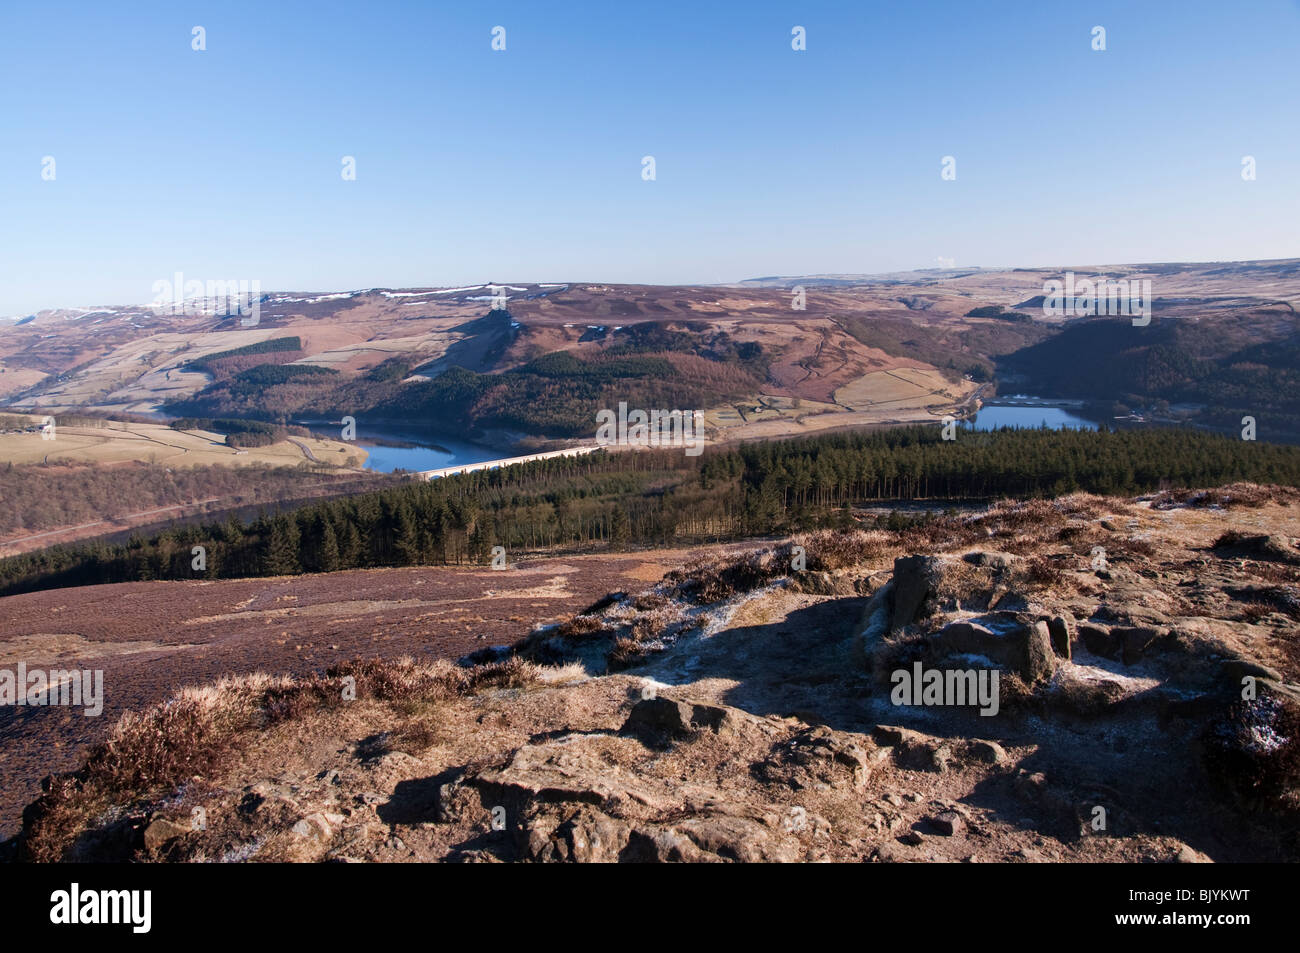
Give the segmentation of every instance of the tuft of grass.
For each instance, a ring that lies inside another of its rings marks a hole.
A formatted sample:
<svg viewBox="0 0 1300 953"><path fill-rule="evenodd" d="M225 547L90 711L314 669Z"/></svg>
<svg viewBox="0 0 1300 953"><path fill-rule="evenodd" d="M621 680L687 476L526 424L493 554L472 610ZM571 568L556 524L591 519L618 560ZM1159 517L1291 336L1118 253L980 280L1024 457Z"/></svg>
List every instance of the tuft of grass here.
<svg viewBox="0 0 1300 953"><path fill-rule="evenodd" d="M598 636L607 635L611 631L609 626L603 619L590 615L583 614L576 616L561 623L553 629L548 631L548 636L555 636L571 638L581 636Z"/></svg>
<svg viewBox="0 0 1300 953"><path fill-rule="evenodd" d="M790 573L793 556L793 542L774 548L766 548L745 553L721 565L708 557L697 558L685 567L668 573L664 579L674 597L699 605L707 605L723 601L768 585Z"/></svg>
<svg viewBox="0 0 1300 953"><path fill-rule="evenodd" d="M1243 605L1241 613L1244 620L1251 623L1257 623L1262 619L1270 615L1273 611L1270 606L1262 602L1248 602Z"/></svg>
<svg viewBox="0 0 1300 953"><path fill-rule="evenodd" d="M607 657L607 664L610 671L614 672L622 670L632 666L643 660L648 654L646 647L637 639L629 637L619 637L615 641Z"/></svg>
<svg viewBox="0 0 1300 953"><path fill-rule="evenodd" d="M856 530L852 531L823 531L795 536L794 544L804 547L807 557L807 568L812 571L833 571L857 567L892 557L897 554L897 547L893 534L877 530Z"/></svg>
<svg viewBox="0 0 1300 953"><path fill-rule="evenodd" d="M1026 584L1035 588L1056 588L1061 586L1065 578L1065 574L1056 564L1053 560L1042 554L1037 554L1023 560L1017 568L1021 580Z"/></svg>

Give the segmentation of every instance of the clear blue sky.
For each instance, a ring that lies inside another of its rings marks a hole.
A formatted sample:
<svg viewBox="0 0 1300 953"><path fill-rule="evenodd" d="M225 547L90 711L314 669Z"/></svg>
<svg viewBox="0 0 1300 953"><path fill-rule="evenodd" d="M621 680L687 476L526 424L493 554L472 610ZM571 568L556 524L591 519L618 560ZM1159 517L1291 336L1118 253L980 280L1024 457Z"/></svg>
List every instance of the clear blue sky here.
<svg viewBox="0 0 1300 953"><path fill-rule="evenodd" d="M160 277L259 279L264 290L322 290L536 280L701 283L770 275L932 268L941 257L962 265L1015 266L1300 256L1300 4L1297 0L1093 2L628 2L66 2L2 1L0 29L0 315L47 307L148 301ZM1241 156L1256 156L1258 180L1242 182ZM807 28L807 52L791 51L792 26ZM507 51L491 51L491 28L506 26ZM641 156L656 157L657 181L641 180ZM940 179L942 156L957 157L957 180ZM1107 28L1107 51L1091 50L1092 26ZM340 178L342 156L356 156L357 181ZM206 27L206 52L191 50L192 26ZM43 182L40 162L54 156L57 179Z"/></svg>

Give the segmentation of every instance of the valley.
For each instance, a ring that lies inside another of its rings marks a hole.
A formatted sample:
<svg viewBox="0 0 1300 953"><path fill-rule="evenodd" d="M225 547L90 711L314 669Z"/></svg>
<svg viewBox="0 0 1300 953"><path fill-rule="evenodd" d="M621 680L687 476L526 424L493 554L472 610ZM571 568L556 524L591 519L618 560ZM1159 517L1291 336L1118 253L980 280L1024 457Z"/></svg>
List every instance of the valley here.
<svg viewBox="0 0 1300 953"><path fill-rule="evenodd" d="M1045 314L1040 293L1055 271L948 269L892 275L767 278L708 288L564 283L264 295L256 328L233 316L126 308L42 312L0 326L0 656L27 664L102 670L106 720L47 706L2 709L3 856L33 860L593 860L965 862L1295 860L1295 603L1300 463L1296 261L1094 268L1153 286L1151 324ZM702 410L705 453L592 446L597 410L619 406ZM891 702L889 673L975 666L1005 692L984 717ZM1205 792L1193 808L1167 813L1158 792L1171 785ZM1242 674L1259 681L1263 699L1244 706L1231 697ZM184 831L177 820L196 807L217 821L210 830ZM1099 803L1115 825L1105 837L1086 826ZM355 708L336 702L337 678L357 683ZM1242 724L1283 739L1260 750ZM1244 415L1258 419L1260 440L1239 439ZM492 470L475 465L516 455L528 461ZM963 420L952 440L936 424Z"/></svg>
<svg viewBox="0 0 1300 953"><path fill-rule="evenodd" d="M1065 269L954 269L886 275L768 278L710 287L562 283L263 295L259 327L245 329L236 316L171 314L142 307L43 312L0 327L0 393L12 408L37 414L83 410L280 421L351 416L372 426L401 426L489 442L579 440L593 432L594 411L617 402L704 410L711 442L772 438L846 427L937 421L946 414L963 416L1003 385L1048 397L1084 400L1111 408L1167 415L1170 405L1187 408L1180 417L1224 429L1249 412L1279 439L1295 438L1290 420L1300 401L1294 358L1300 275L1289 262L1107 266L1072 270L1152 283L1154 320L1145 328L1112 317L1053 319L1042 307L1042 289Z"/></svg>

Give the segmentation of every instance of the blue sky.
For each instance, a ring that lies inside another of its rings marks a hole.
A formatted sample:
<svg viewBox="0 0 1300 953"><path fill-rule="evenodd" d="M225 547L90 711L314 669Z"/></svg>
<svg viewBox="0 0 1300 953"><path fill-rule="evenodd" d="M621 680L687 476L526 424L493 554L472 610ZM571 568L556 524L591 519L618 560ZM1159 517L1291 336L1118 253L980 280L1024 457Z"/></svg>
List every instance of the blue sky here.
<svg viewBox="0 0 1300 953"><path fill-rule="evenodd" d="M1031 266L1300 256L1300 70L1300 4L1297 0L1100 2L771 2L701 3L427 2L5 3L0 18L0 315L50 307L149 301L158 278L259 280L264 290L332 290L510 281L719 282L763 275L887 271L937 265ZM807 28L807 51L791 50L792 26ZM1257 180L1241 180L1242 156L1256 157ZM341 179L342 156L356 157L356 181ZM506 27L506 51L491 50L491 29ZM642 156L655 156L657 180L642 180ZM1106 27L1106 51L1091 50L1094 25ZM193 26L206 28L206 51L191 50ZM955 156L957 179L941 179L941 159ZM56 179L42 180L42 157L54 156Z"/></svg>

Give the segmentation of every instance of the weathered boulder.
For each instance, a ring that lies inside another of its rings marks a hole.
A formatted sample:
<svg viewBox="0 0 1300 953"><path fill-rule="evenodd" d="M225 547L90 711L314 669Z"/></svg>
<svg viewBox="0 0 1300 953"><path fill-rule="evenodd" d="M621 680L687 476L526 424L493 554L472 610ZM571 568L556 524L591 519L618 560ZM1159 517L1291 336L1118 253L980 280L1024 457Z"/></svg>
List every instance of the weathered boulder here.
<svg viewBox="0 0 1300 953"><path fill-rule="evenodd" d="M738 862L791 862L800 859L799 851L789 838L771 831L759 822L748 818L725 815L691 817L674 825L672 829L683 834L701 850L721 858Z"/></svg>
<svg viewBox="0 0 1300 953"><path fill-rule="evenodd" d="M1053 651L1058 657L1068 660L1072 657L1071 639L1072 620L1065 616L1058 615L1047 620L1048 628Z"/></svg>
<svg viewBox="0 0 1300 953"><path fill-rule="evenodd" d="M640 700L632 709L620 730L621 734L632 735L650 744L662 744L675 738L685 737L697 731L707 729L719 734L729 734L739 730L745 718L741 713L723 706L700 704L660 697Z"/></svg>
<svg viewBox="0 0 1300 953"><path fill-rule="evenodd" d="M921 732L896 726L878 725L873 730L873 737L879 745L893 748L894 761L898 766L908 769L944 773L955 757L954 745L945 739L928 735Z"/></svg>
<svg viewBox="0 0 1300 953"><path fill-rule="evenodd" d="M1042 622L1026 623L1009 614L997 614L949 623L931 637L937 655L967 654L984 657L1020 675L1027 683L1032 684L1050 678L1055 671L1056 661L1047 624Z"/></svg>
<svg viewBox="0 0 1300 953"><path fill-rule="evenodd" d="M995 608L1000 611L1021 612L1028 610L1031 605L1030 600L1021 592L1014 589L1000 588L988 602L991 609Z"/></svg>
<svg viewBox="0 0 1300 953"><path fill-rule="evenodd" d="M872 732L873 739L879 744L885 746L895 746L910 742L917 741L929 738L929 736L917 731L903 727L887 725L876 725Z"/></svg>
<svg viewBox="0 0 1300 953"><path fill-rule="evenodd" d="M655 807L667 807L657 792L605 758L600 746L611 739L587 736L571 736L526 746L515 750L504 765L471 770L437 787L435 811L437 820L445 822L469 819L486 819L496 807L504 807L509 824L515 825L517 818L531 816L539 805L570 804L589 804L616 815L627 804Z"/></svg>
<svg viewBox="0 0 1300 953"><path fill-rule="evenodd" d="M996 765L1001 765L1007 763L1009 759L1005 750L996 742L980 739L970 739L963 745L960 753L964 760L974 761Z"/></svg>
<svg viewBox="0 0 1300 953"><path fill-rule="evenodd" d="M895 558L893 580L893 608L890 624L890 631L896 631L933 612L937 595L945 573L946 563L941 557L925 555L913 555Z"/></svg>
<svg viewBox="0 0 1300 953"><path fill-rule="evenodd" d="M941 836L950 837L961 833L965 825L964 818L955 810L945 810L927 819L928 826Z"/></svg>
<svg viewBox="0 0 1300 953"><path fill-rule="evenodd" d="M791 739L776 746L768 759L754 766L754 773L760 780L787 785L796 790L847 785L859 789L866 784L871 770L867 748L851 736L842 735L825 726L818 726L804 730Z"/></svg>
<svg viewBox="0 0 1300 953"><path fill-rule="evenodd" d="M1177 863L1213 863L1212 859L1207 855L1195 849L1184 843L1179 843L1178 849L1172 858L1172 862Z"/></svg>
<svg viewBox="0 0 1300 953"><path fill-rule="evenodd" d="M190 832L192 827L164 818L155 818L145 829L143 834L145 849L150 850L159 849L169 841Z"/></svg>
<svg viewBox="0 0 1300 953"><path fill-rule="evenodd" d="M803 859L799 843L792 837L753 818L722 812L704 813L671 823L641 822L624 825L594 816L598 812L584 811L562 823L550 833L538 838L526 853L534 859L546 861L619 860L626 862L673 862L708 863L731 862L791 862ZM810 832L827 827L826 822L815 815L808 815L804 825ZM800 825L790 823L788 830L793 830Z"/></svg>
<svg viewBox="0 0 1300 953"><path fill-rule="evenodd" d="M708 729L719 735L732 735L742 730L752 717L739 710L723 706L693 703L691 707L690 723L693 729L698 730Z"/></svg>
<svg viewBox="0 0 1300 953"><path fill-rule="evenodd" d="M1013 567L1019 558L1011 554L988 551L975 551L963 555L963 560L973 565L990 568L1001 571L1007 570Z"/></svg>
<svg viewBox="0 0 1300 953"><path fill-rule="evenodd" d="M557 825L545 817L534 819L527 828L526 852L532 860L556 862L604 863L617 862L627 847L632 831L631 826L587 805L582 805L571 815Z"/></svg>
<svg viewBox="0 0 1300 953"><path fill-rule="evenodd" d="M1257 535L1231 534L1221 539L1214 547L1215 555L1281 562L1294 564L1300 562L1300 552L1286 536L1261 534Z"/></svg>
<svg viewBox="0 0 1300 953"><path fill-rule="evenodd" d="M876 654L881 645L883 639L889 632L892 615L894 584L892 579L874 592L863 611L861 632L853 639L851 650L853 664L860 668L872 667L877 658Z"/></svg>
<svg viewBox="0 0 1300 953"><path fill-rule="evenodd" d="M692 731L692 706L688 703L664 697L639 700L633 707L622 727L620 732L659 742L669 738L689 735Z"/></svg>
<svg viewBox="0 0 1300 953"><path fill-rule="evenodd" d="M1169 635L1171 631L1165 626L1120 626L1110 629L1110 636L1117 644L1122 661L1127 665L1136 664L1146 653L1153 644Z"/></svg>
<svg viewBox="0 0 1300 953"><path fill-rule="evenodd" d="M307 816L298 821L292 828L292 833L304 838L322 843L328 842L333 837L333 828L330 822L323 813L318 812Z"/></svg>
<svg viewBox="0 0 1300 953"><path fill-rule="evenodd" d="M671 828L648 827L631 830L628 845L621 859L628 862L651 863L722 863L724 858L703 851L685 835Z"/></svg>
<svg viewBox="0 0 1300 953"><path fill-rule="evenodd" d="M1078 637L1089 653L1111 659L1118 659L1122 652L1122 644L1117 636L1113 636L1110 627L1100 623L1088 621L1079 623L1077 627Z"/></svg>

